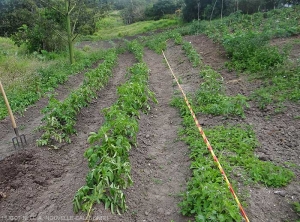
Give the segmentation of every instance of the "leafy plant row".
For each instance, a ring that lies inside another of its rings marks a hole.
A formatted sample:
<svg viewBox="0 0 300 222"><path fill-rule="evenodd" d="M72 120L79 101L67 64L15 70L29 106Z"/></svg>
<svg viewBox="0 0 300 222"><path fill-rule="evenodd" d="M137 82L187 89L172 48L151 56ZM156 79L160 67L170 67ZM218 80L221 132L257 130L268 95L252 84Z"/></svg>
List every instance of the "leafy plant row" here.
<svg viewBox="0 0 300 222"><path fill-rule="evenodd" d="M192 117L187 113L188 111L184 103L175 105L181 109L184 127L180 132L181 139L189 145L191 150L190 156L192 160L191 168L192 170L192 176L188 184L187 190L183 195L184 199L180 204L183 215L195 215L196 221L241 221L237 205L232 196L211 156L196 127ZM235 178L245 185L249 183L258 182L271 187L281 187L287 185L294 176L293 172L283 167L279 166L267 161L261 161L254 155L253 151L258 145L256 137L251 127L244 125L238 125L234 126L219 126L204 130L211 143L215 153L226 172L231 172L230 177L231 182L235 185L236 181L231 178Z"/></svg>
<svg viewBox="0 0 300 222"><path fill-rule="evenodd" d="M105 118L105 122L98 131L90 133L88 140L90 146L83 155L87 158L90 170L86 178L86 184L77 191L73 201L73 206L75 213L80 210L88 212L88 218L94 204L104 202L105 208L109 208L113 212L121 213L125 211L127 207L122 189L125 189L133 183L130 175L131 167L129 160L129 151L134 144L135 147L138 128L138 121L140 110L146 112L150 109L149 100L156 102L154 93L149 90L147 84L149 69L145 63L139 62L132 66L129 70L130 77L128 81L117 88L118 100L110 107L103 110ZM141 59L140 50L142 49L138 43L133 41L129 46L137 58Z"/></svg>
<svg viewBox="0 0 300 222"><path fill-rule="evenodd" d="M112 69L116 63L117 57L117 53L115 49L112 49L107 51L103 62L97 68L90 71L85 74L84 81L83 85L69 94L67 98L63 101L56 100L53 95L49 98L49 103L43 111L45 115L42 120L44 123L39 129L43 132L42 136L37 140L37 144L41 146L48 145L55 141L60 143L65 142L71 143L70 135L77 133L74 127L76 123L76 116L83 107L87 106L90 101L97 96L96 92L100 89L107 83L109 78L112 74Z"/></svg>
<svg viewBox="0 0 300 222"><path fill-rule="evenodd" d="M292 8L278 9L263 13L256 13L252 15L246 15L239 12L233 13L228 17L221 20L217 20L210 22L201 21L192 23L184 29L186 33L205 33L209 37L223 45L231 61L227 63L227 68L244 72L248 72L253 78L263 80L262 87L254 92L251 98L258 102L259 107L263 109L268 105L273 103L277 106L276 111L282 110L282 103L286 100L297 102L300 100L299 85L299 62L287 60L292 45L298 43L292 43L288 44L281 49L273 45L269 45L270 39L278 37L288 37L292 35L296 35L300 33L300 28L299 24L300 18L300 7L296 6ZM187 31L189 26L190 30Z"/></svg>
<svg viewBox="0 0 300 222"><path fill-rule="evenodd" d="M184 128L180 132L180 138L190 146L191 151L190 156L192 160L191 168L192 170L192 177L188 183L187 191L183 195L184 199L180 204L181 210L184 215L195 215L196 221L241 221L241 217L237 205L232 196L210 154L198 131L187 107L183 99L175 97L171 104L179 109L183 119L182 123ZM287 185L294 176L293 172L283 167L277 166L270 162L264 162L259 160L254 154L254 150L258 144L255 134L251 127L246 125L238 126L218 126L205 131L207 136L212 139L211 143L218 158L226 172L235 172L230 175L238 180L242 183L257 182L262 183L267 186L279 187ZM205 113L215 115L235 115L244 117L244 107L249 106L246 102L246 97L239 95L232 97L226 96L223 88L221 75L215 71L209 66L204 66L199 58L201 69L200 74L203 80L200 88L190 100L196 113ZM191 46L185 50L187 54L191 53L198 53ZM235 186L236 180L231 180Z"/></svg>
<svg viewBox="0 0 300 222"><path fill-rule="evenodd" d="M172 31L167 31L156 35L154 36L147 37L143 39L145 46L159 54L161 54L162 50L165 50L167 46L166 43L168 39L174 39L176 43L177 44L181 44L182 40L183 42L181 34L175 30L170 30Z"/></svg>
<svg viewBox="0 0 300 222"><path fill-rule="evenodd" d="M244 117L244 108L249 106L247 102L247 98L243 95L239 94L235 96L226 96L223 84L223 79L221 75L209 66L203 64L198 53L188 41L182 41L182 47L193 66L197 67L201 66L200 77L202 78L202 82L199 89L195 94L194 98L190 99L195 106L195 111L214 115L236 115ZM174 103L178 102L179 98L174 98Z"/></svg>
<svg viewBox="0 0 300 222"><path fill-rule="evenodd" d="M128 50L134 54L136 59L137 59L138 62L143 62L143 55L144 51L143 46L136 40L132 40L134 41L129 41L127 44L127 46Z"/></svg>
<svg viewBox="0 0 300 222"><path fill-rule="evenodd" d="M67 80L70 75L81 71L85 68L89 67L98 60L102 59L105 53L102 51L98 51L87 56L77 55L77 62L72 65L66 62L61 62L58 64L56 63L45 68L40 69L31 79L25 80L30 82L25 89L23 84L19 87L15 87L11 90L7 90L7 96L10 102L11 107L14 112L23 112L28 106L33 104L43 96L46 92L50 92L54 90L58 85L63 83ZM6 107L2 97L0 97L0 119L4 118L8 115Z"/></svg>
<svg viewBox="0 0 300 222"><path fill-rule="evenodd" d="M182 41L182 49L185 51L186 55L191 63L192 63L193 67L197 67L201 65L202 63L201 59L199 55L195 49L193 47L190 42L184 41Z"/></svg>

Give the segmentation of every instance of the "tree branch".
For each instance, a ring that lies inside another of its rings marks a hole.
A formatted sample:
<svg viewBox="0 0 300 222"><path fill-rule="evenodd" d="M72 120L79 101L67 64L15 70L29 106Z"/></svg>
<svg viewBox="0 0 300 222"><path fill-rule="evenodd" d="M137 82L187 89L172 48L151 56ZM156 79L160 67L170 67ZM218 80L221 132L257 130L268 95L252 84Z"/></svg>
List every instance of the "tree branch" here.
<svg viewBox="0 0 300 222"><path fill-rule="evenodd" d="M72 42L73 41L77 38L79 34L78 33L72 38Z"/></svg>
<svg viewBox="0 0 300 222"><path fill-rule="evenodd" d="M56 11L63 15L65 13L63 13L59 10L50 4L49 4L45 1L43 0L39 0L42 2Z"/></svg>

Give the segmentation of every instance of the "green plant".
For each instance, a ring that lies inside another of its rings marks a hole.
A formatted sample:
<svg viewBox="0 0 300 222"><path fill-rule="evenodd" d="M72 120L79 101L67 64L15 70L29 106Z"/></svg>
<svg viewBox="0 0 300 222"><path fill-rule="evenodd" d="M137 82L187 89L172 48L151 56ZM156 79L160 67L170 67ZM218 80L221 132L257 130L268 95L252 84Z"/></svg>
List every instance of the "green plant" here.
<svg viewBox="0 0 300 222"><path fill-rule="evenodd" d="M110 107L103 110L105 118L105 122L97 132L91 132L88 139L90 146L83 155L88 159L88 164L90 171L86 178L86 185L80 188L75 195L73 202L73 207L75 212L81 210L87 212L89 217L94 203L104 202L105 208L110 208L112 213L116 212L120 214L127 209L124 195L121 189L125 189L132 184L132 180L130 176L129 150L131 149L132 145L136 145L136 136L138 132L138 124L137 120L140 109L146 112L150 109L149 100L156 102L154 95L148 88L147 83L149 70L145 63L135 63L129 70L130 79L127 82L118 87L117 91L118 95L118 100ZM135 54L136 58L143 54L142 48L136 42L129 44L131 51Z"/></svg>
<svg viewBox="0 0 300 222"><path fill-rule="evenodd" d="M231 60L227 65L230 69L244 70L248 70L252 72L255 72L269 69L271 67L275 66L284 62L286 56L280 53L276 47L267 45L267 41L269 40L269 37L258 32L242 32L241 33L232 35L233 34L223 35L223 45L227 53Z"/></svg>
<svg viewBox="0 0 300 222"><path fill-rule="evenodd" d="M140 44L139 44L137 40L134 40L129 42L128 41L127 46L128 50L133 53L138 61L138 62L142 62L143 60L143 46Z"/></svg>
<svg viewBox="0 0 300 222"><path fill-rule="evenodd" d="M119 38L125 36L132 36L151 31L154 31L158 29L164 29L172 27L178 25L178 21L175 19L162 19L155 21L142 21L136 22L132 24L126 25L121 22L120 23L120 18L116 17L106 17L98 22L97 27L98 25L98 30L92 35L82 37L82 40L105 40Z"/></svg>
<svg viewBox="0 0 300 222"><path fill-rule="evenodd" d="M79 88L75 90L62 102L57 100L52 96L49 101L48 106L42 111L45 115L41 121L46 122L39 128L43 133L41 137L37 140L37 144L40 146L50 145L55 141L60 143L64 142L71 143L70 135L75 134L76 132L74 127L76 123L76 116L79 111L84 107L88 105L91 100L96 97L96 91L103 87L107 82L109 78L112 74L111 72L114 65L116 61L117 57L116 51L114 49L108 51L105 58L105 61L98 66L99 67L86 73L83 85Z"/></svg>
<svg viewBox="0 0 300 222"><path fill-rule="evenodd" d="M10 102L13 112L23 112L28 106L33 104L44 95L52 91L60 84L62 84L67 80L70 75L75 74L90 66L98 60L103 58L105 53L104 51L98 51L87 54L76 51L76 64L71 65L63 59L64 55L51 53L44 56L45 58L44 65L32 56L22 56L19 52L15 52L13 56L9 54L2 61L0 60L0 76L5 86L7 96ZM2 119L8 115L6 107L2 97L0 97L0 119Z"/></svg>
<svg viewBox="0 0 300 222"><path fill-rule="evenodd" d="M191 151L190 156L192 160L191 167L193 175L188 183L187 191L182 194L184 200L180 203L181 211L184 215L194 215L196 221L241 221L241 216L228 188L224 183L222 175L217 168L196 127L193 119L183 99L176 98L171 103L178 108L183 119L182 123L184 127L180 130L179 135L190 147ZM233 172L243 176L239 178L239 182L245 183L254 182L262 183L267 186L278 187L284 186L288 184L294 176L293 172L283 167L274 165L273 163L260 161L253 152L258 144L254 133L250 126L219 126L205 130L206 137L211 139L211 144L221 164L226 172ZM211 87L216 90L220 89L218 81L213 77ZM230 178L232 185L235 186L236 182ZM191 106L197 109L196 104L192 102ZM209 79L213 76L219 76L212 72Z"/></svg>
<svg viewBox="0 0 300 222"><path fill-rule="evenodd" d="M265 80L264 84L258 89L252 93L251 98L258 103L259 107L263 109L268 105L274 103L278 105L278 111L282 110L284 107L282 104L283 101L288 100L295 102L298 102L300 99L300 95L299 86L300 88L299 79L300 67L295 64L285 64L285 65L277 67L266 72L265 72L263 76L259 76L260 78Z"/></svg>
<svg viewBox="0 0 300 222"><path fill-rule="evenodd" d="M218 73L208 66L205 66L202 70L200 74L203 78L203 82L200 86L200 89L196 93L195 97L194 102L197 106L195 107L196 112L201 112L209 114L218 115L236 115L244 117L244 107L248 107L247 100L245 96L239 94L235 96L230 97L225 95L225 92L223 87L222 76Z"/></svg>
<svg viewBox="0 0 300 222"><path fill-rule="evenodd" d="M243 14L239 11L221 20L220 19L209 22L205 21L196 21L189 24L180 30L182 34L204 33L215 41L222 44L231 60L226 64L229 69L233 69L250 73L251 78L262 80L262 87L254 91L252 98L257 101L260 108L263 109L269 104L274 103L281 103L286 100L295 101L299 101L299 71L297 62L287 62L288 47L279 48L268 43L270 39L278 37L286 37L300 33L299 22L299 7L288 8L272 10L266 13L255 13L252 15L247 15Z"/></svg>
<svg viewBox="0 0 300 222"><path fill-rule="evenodd" d="M186 53L186 54L190 61L193 65L193 67L196 67L200 65L201 64L201 60L199 55L195 49L193 47L190 42L184 41L182 45L182 47Z"/></svg>
<svg viewBox="0 0 300 222"><path fill-rule="evenodd" d="M299 213L300 215L300 202L294 202L293 205L294 209L298 215Z"/></svg>

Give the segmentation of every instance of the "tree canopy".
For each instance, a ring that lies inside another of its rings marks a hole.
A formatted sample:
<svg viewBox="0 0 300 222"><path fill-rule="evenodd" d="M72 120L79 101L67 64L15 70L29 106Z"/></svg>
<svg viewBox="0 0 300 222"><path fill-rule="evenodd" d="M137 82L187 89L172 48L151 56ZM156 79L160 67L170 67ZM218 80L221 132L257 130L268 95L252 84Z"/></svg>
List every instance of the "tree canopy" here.
<svg viewBox="0 0 300 222"><path fill-rule="evenodd" d="M293 4L291 5L299 4L300 0L184 0L185 6L183 9L183 16L184 20L188 22L197 19L207 19L220 17L221 15L225 16L230 14L239 10L243 13L251 14L260 11L265 11L270 10L276 8L283 7L287 4Z"/></svg>

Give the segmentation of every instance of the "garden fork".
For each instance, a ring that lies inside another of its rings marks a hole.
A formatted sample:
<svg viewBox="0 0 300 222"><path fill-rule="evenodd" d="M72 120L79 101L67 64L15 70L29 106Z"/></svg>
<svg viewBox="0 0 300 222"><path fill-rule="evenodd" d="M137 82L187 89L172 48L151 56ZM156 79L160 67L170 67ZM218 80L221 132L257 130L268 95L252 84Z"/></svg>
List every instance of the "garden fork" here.
<svg viewBox="0 0 300 222"><path fill-rule="evenodd" d="M3 87L1 81L0 82L0 88L4 99L10 116L13 128L16 135L16 137L13 137L12 140L13 144L15 149L21 147L19 146L24 147L27 143L26 138L24 134L20 135L19 134L17 126L10 106L7 98Z"/></svg>

